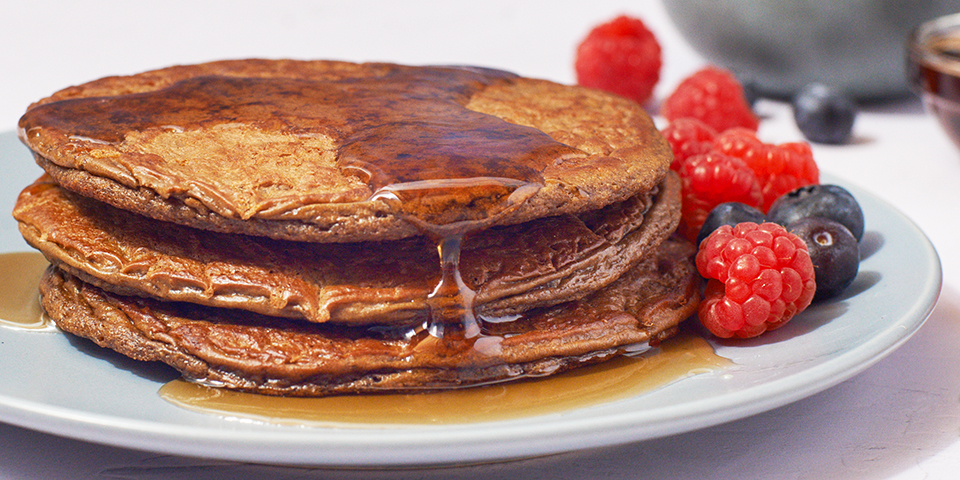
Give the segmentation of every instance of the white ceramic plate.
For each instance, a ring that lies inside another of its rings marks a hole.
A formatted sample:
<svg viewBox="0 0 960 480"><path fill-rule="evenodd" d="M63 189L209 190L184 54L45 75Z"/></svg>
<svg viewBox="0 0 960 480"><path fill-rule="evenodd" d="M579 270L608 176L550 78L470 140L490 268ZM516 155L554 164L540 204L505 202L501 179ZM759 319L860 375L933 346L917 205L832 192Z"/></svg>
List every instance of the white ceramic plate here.
<svg viewBox="0 0 960 480"><path fill-rule="evenodd" d="M156 392L171 373L124 362L57 332L33 332L0 327L0 421L83 440L166 453L255 462L313 465L360 466L424 465L491 461L548 454L647 439L701 428L745 417L799 400L854 376L894 350L920 327L935 305L941 286L940 263L934 248L914 224L888 205L858 189L845 185L860 201L865 212L867 229L862 245L865 255L858 279L842 299L808 309L783 328L748 342L714 343L715 351L735 364L720 371L691 377L649 393L596 406L514 420L456 425L377 426L330 428L265 424L188 411L162 400ZM40 173L12 133L0 134L0 164L7 177L0 187L0 211L9 212L18 191ZM7 213L0 220L0 252L28 251Z"/></svg>

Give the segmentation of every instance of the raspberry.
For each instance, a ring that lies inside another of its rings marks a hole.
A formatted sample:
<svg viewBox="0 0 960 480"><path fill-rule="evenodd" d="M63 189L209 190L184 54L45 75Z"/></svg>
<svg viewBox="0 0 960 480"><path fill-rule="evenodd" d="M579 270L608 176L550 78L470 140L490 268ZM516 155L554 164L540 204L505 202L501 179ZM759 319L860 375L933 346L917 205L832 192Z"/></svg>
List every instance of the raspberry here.
<svg viewBox="0 0 960 480"><path fill-rule="evenodd" d="M660 45L654 35L641 20L622 15L612 20L595 27L580 44L576 52L575 68L579 85L605 90L644 103L650 99L654 88L659 80L662 62Z"/></svg>
<svg viewBox="0 0 960 480"><path fill-rule="evenodd" d="M671 146L674 155L674 159L670 169L679 171L681 163L691 156L708 153L713 147L713 140L717 133L713 128L694 118L685 117L676 119L664 128L661 132Z"/></svg>
<svg viewBox="0 0 960 480"><path fill-rule="evenodd" d="M670 121L685 117L697 118L719 132L740 126L756 132L759 122L746 100L742 86L732 74L726 70L715 67L707 67L696 72L681 82L674 91L664 102L660 110L661 115Z"/></svg>
<svg viewBox="0 0 960 480"><path fill-rule="evenodd" d="M714 139L713 150L742 159L756 174L762 186L763 197L762 210L766 211L773 202L782 195L803 186L819 183L819 170L814 160L809 144L802 142L794 142L777 145L764 143L757 138L754 132L744 128L735 128L720 133Z"/></svg>
<svg viewBox="0 0 960 480"><path fill-rule="evenodd" d="M690 157L680 164L679 172L682 182L682 214L679 233L692 241L696 238L705 220L712 209L721 203L730 202L739 202L756 208L762 200L761 185L752 170L740 159L719 153L713 152Z"/></svg>
<svg viewBox="0 0 960 480"><path fill-rule="evenodd" d="M745 222L732 227L728 225L721 226L702 242L696 258L697 269L708 281L703 300L698 308L698 316L702 324L713 334L722 338L749 338L782 326L809 305L816 291L813 265L804 241L778 224Z"/></svg>

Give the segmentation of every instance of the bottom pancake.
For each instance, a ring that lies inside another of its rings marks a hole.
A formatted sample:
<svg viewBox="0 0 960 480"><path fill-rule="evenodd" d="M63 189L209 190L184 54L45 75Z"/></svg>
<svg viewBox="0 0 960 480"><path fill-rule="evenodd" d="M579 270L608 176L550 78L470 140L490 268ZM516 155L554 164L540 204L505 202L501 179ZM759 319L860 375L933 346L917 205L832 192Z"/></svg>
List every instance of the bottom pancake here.
<svg viewBox="0 0 960 480"><path fill-rule="evenodd" d="M609 358L647 344L654 345L675 333L678 324L695 312L699 298L700 279L693 264L694 247L684 240L671 239L612 284L581 300L529 312L516 321L485 324L484 333L468 348L443 348L435 338L421 334L407 338L402 331L360 327L345 327L269 317L248 312L118 295L97 288L51 266L41 283L42 306L60 328L135 359L165 362L180 371L185 379L217 387L274 395L313 396L353 393L376 393L421 391L454 388L556 373Z"/></svg>

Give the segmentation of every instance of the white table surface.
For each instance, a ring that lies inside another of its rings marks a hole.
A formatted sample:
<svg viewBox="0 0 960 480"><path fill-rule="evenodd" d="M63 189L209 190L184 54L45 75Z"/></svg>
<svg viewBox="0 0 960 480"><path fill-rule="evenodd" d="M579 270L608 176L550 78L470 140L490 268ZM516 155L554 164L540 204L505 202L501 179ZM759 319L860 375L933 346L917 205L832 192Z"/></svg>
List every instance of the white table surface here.
<svg viewBox="0 0 960 480"><path fill-rule="evenodd" d="M955 479L960 471L960 259L956 245L960 244L960 154L914 98L864 107L855 126L855 141L842 147L813 146L821 170L862 187L901 210L924 230L940 253L945 284L938 304L922 329L895 352L856 377L804 400L755 416L706 429L645 442L508 463L451 468L401 471L283 468L168 456L86 443L0 424L0 479L22 479L427 478L633 478L898 479ZM515 1L454 2L402 1L333 2L168 1L149 4L114 1L62 2L51 1L7 2L0 15L0 131L12 131L27 104L63 87L111 74L125 74L172 64L241 57L331 58L358 61L378 60L418 64L479 64L571 84L574 46L592 25L624 12L643 18L659 37L665 52L664 72L656 96L663 98L677 82L704 62L675 32L658 1ZM786 105L764 101L757 108L765 117L758 135L768 143L801 140Z"/></svg>

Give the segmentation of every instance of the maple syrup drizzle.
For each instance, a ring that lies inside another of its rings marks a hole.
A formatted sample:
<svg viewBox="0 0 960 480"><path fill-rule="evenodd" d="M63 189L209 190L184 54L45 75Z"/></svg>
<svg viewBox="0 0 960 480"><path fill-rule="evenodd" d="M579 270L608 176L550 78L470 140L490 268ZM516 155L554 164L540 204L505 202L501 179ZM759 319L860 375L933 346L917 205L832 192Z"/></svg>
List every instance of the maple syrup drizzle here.
<svg viewBox="0 0 960 480"><path fill-rule="evenodd" d="M960 34L952 31L941 34L932 34L908 52L907 73L922 91L921 96L926 107L933 112L953 142L960 147L960 108L956 107L960 99L960 49Z"/></svg>
<svg viewBox="0 0 960 480"><path fill-rule="evenodd" d="M281 397L238 392L195 384L179 379L163 385L159 392L160 397L179 407L204 413L276 424L321 427L329 426L374 427L381 425L474 423L505 420L557 413L624 399L653 391L688 377L722 371L733 364L727 359L716 355L708 342L692 333L683 332L676 337L664 341L659 348L639 356L624 356L556 375L507 383L429 393L337 396L314 398Z"/></svg>
<svg viewBox="0 0 960 480"><path fill-rule="evenodd" d="M459 269L459 258L461 250L462 235L452 235L443 238L438 248L442 273L438 284L428 297L428 303L431 309L429 324L427 330L432 336L448 340L461 340L477 337L480 333L480 325L473 311L475 292L463 282Z"/></svg>
<svg viewBox="0 0 960 480"><path fill-rule="evenodd" d="M52 322L43 312L39 302L38 285L42 274L49 264L41 254L33 252L0 253L0 326L11 328L34 330L56 330Z"/></svg>

